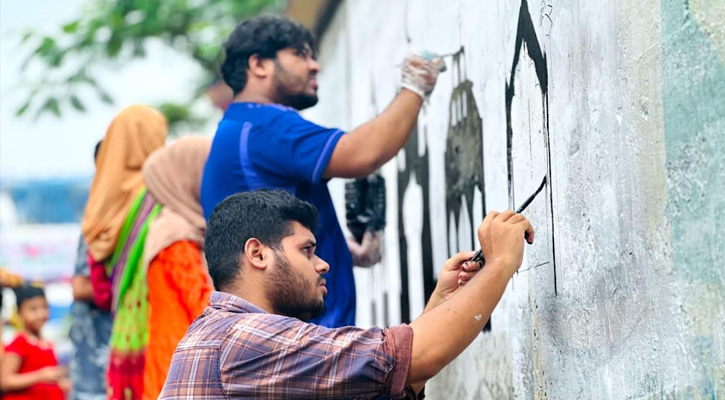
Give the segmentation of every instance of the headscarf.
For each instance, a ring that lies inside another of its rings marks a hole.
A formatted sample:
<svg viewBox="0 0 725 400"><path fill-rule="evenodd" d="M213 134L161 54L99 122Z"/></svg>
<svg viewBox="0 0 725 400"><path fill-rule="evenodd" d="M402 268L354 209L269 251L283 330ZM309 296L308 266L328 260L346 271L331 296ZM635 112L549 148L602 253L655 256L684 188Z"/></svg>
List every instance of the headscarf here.
<svg viewBox="0 0 725 400"><path fill-rule="evenodd" d="M208 137L195 135L182 138L165 148L158 150L148 158L143 168L143 180L153 198L163 207L157 218L150 224L144 250L143 263L145 267L165 248L178 241L189 240L203 246L206 223L200 201L200 192L201 180L205 163L210 151L212 140Z"/></svg>
<svg viewBox="0 0 725 400"><path fill-rule="evenodd" d="M133 105L122 110L114 119L108 129L100 147L96 164L96 170L82 223L82 231L89 248L90 255L97 261L105 260L112 254L127 212L143 185L141 169L146 158L155 150L163 146L167 135L167 125L163 115L151 107L142 105Z"/></svg>

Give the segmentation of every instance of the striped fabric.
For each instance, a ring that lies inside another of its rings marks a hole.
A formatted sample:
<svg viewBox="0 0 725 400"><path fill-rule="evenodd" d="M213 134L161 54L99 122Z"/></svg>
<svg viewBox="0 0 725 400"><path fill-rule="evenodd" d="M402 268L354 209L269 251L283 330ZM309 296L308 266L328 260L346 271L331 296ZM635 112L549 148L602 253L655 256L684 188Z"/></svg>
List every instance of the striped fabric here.
<svg viewBox="0 0 725 400"><path fill-rule="evenodd" d="M373 328L368 330L351 327L331 329L303 322L297 319L268 313L245 300L226 293L212 292L211 305L194 322L176 349L160 399L397 399L416 399L411 390L404 387L410 363L413 333L409 326L401 325L387 329Z"/></svg>
<svg viewBox="0 0 725 400"><path fill-rule="evenodd" d="M144 189L139 194L127 217L119 241L112 263L116 279L113 293L116 305L110 340L110 357L107 375L108 379L108 400L141 400L143 393L143 375L145 347L148 341L148 287L145 270L141 264L146 234L150 223L160 211L160 205L156 204L150 194Z"/></svg>

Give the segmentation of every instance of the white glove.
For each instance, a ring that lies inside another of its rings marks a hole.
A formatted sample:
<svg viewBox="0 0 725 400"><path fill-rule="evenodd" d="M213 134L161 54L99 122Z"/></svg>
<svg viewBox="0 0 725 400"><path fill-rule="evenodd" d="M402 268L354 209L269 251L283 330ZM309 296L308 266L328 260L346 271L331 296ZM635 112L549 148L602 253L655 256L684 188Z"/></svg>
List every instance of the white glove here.
<svg viewBox="0 0 725 400"><path fill-rule="evenodd" d="M348 246L353 259L353 265L361 267L370 267L380 262L382 258L380 240L380 232L376 232L366 231L363 236L362 243L358 243L355 239L351 237L347 238Z"/></svg>
<svg viewBox="0 0 725 400"><path fill-rule="evenodd" d="M412 91L420 96L424 99L433 91L436 83L438 74L446 69L443 60L439 57L423 57L417 54L411 54L406 57L402 65L401 87L405 88Z"/></svg>

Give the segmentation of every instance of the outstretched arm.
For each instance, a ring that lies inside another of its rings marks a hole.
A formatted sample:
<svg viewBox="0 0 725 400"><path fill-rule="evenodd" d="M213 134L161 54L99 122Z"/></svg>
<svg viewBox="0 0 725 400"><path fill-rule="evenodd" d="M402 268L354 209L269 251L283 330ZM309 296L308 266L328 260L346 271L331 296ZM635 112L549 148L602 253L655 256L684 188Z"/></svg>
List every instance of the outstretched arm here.
<svg viewBox="0 0 725 400"><path fill-rule="evenodd" d="M341 137L334 150L323 176L328 179L333 177L354 178L367 176L395 156L406 143L415 124L424 98L433 90L439 73L444 65L440 58L429 60L415 54L406 58L403 64L402 89L383 112L375 118L359 126Z"/></svg>
<svg viewBox="0 0 725 400"><path fill-rule="evenodd" d="M455 358L474 340L488 320L493 310L502 296L509 279L520 266L523 259L523 239L526 234L530 243L533 243L533 230L529 222L520 214L515 214L512 210L502 213L492 212L487 215L478 230L478 235L486 262L486 266L452 296L426 312L410 324L414 332L411 363L406 384L412 385L430 379Z"/></svg>
<svg viewBox="0 0 725 400"><path fill-rule="evenodd" d="M459 252L444 263L442 270L439 275L437 285L423 312L423 314L433 309L460 291L463 286L481 269L480 263L470 261L475 252ZM424 380L411 385L411 387L416 394L419 394L427 382Z"/></svg>

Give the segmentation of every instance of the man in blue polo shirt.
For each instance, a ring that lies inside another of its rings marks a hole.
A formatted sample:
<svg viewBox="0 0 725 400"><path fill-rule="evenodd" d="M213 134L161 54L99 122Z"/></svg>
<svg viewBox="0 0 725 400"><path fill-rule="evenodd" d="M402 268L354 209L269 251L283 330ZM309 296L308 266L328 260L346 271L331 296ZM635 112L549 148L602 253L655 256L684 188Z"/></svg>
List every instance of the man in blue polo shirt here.
<svg viewBox="0 0 725 400"><path fill-rule="evenodd" d="M283 189L316 206L319 212L317 231L317 255L331 265L326 277L328 294L325 300L325 312L313 322L328 327L355 325L355 289L352 269L353 261L334 209L326 183L333 177L354 178L367 176L395 156L405 144L415 123L424 98L432 91L443 64L439 58L429 59L414 55L405 59L402 70L401 90L382 114L349 132L319 126L302 118L298 112L318 103L316 75L319 71L313 35L301 25L282 17L264 16L248 19L237 26L225 44L225 58L221 70L224 81L232 88L235 96L219 125L204 171L201 188L201 202L207 219L221 201L235 193L262 188Z"/></svg>

